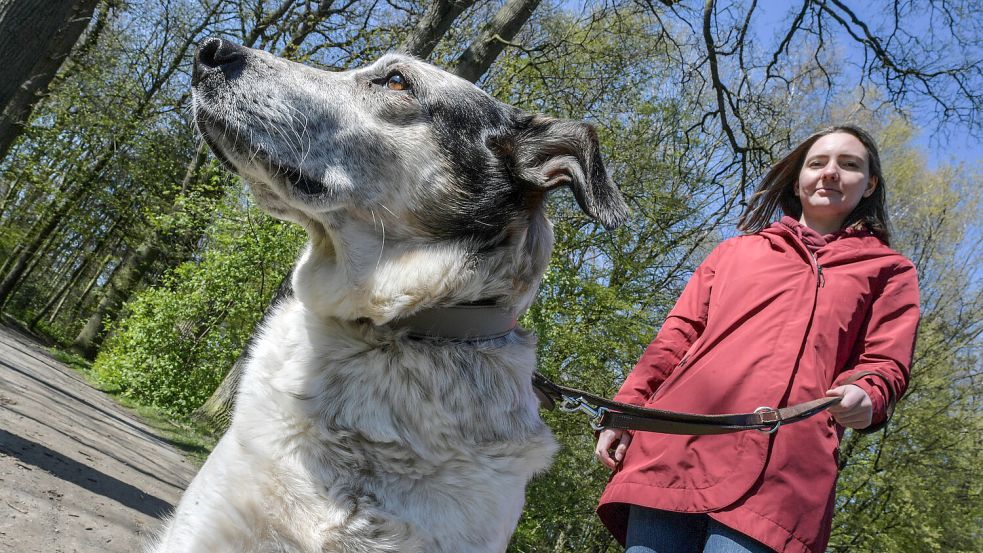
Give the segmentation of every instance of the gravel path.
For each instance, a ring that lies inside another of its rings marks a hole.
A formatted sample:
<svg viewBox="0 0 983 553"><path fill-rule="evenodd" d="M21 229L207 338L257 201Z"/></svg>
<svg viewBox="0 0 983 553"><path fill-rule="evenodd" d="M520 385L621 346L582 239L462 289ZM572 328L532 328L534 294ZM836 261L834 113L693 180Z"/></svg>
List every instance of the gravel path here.
<svg viewBox="0 0 983 553"><path fill-rule="evenodd" d="M0 327L0 553L72 553L77 552L136 553L159 524L159 518L173 508L197 468L149 427L87 383L73 371L49 356L43 347L11 329Z"/></svg>

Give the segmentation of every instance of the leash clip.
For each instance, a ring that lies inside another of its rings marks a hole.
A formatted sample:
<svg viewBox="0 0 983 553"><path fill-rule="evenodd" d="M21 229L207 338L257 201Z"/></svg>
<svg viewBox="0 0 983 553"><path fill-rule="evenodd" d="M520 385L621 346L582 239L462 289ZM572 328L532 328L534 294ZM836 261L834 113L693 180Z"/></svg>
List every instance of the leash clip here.
<svg viewBox="0 0 983 553"><path fill-rule="evenodd" d="M771 407L763 406L755 409L753 413L761 415L761 424L774 424L769 428L757 428L756 430L769 434L773 434L778 430L782 423L778 410Z"/></svg>
<svg viewBox="0 0 983 553"><path fill-rule="evenodd" d="M603 417L609 410L604 407L594 407L582 397L574 398L563 394L562 401L558 406L561 411L568 413L582 412L588 415L591 428L595 431L603 430L601 423Z"/></svg>

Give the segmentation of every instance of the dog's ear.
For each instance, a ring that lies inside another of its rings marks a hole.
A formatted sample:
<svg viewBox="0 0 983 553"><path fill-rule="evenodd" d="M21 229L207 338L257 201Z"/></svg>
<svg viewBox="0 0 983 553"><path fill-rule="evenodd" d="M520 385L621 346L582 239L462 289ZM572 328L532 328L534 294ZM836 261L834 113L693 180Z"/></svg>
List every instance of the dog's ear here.
<svg viewBox="0 0 983 553"><path fill-rule="evenodd" d="M619 191L607 174L600 155L597 133L591 124L577 121L560 120L538 115L527 117L510 136L496 136L488 140L489 147L503 159L511 175L521 184L534 187L541 190L549 190L562 186L569 186L582 210L611 230L623 224L628 218L628 208Z"/></svg>

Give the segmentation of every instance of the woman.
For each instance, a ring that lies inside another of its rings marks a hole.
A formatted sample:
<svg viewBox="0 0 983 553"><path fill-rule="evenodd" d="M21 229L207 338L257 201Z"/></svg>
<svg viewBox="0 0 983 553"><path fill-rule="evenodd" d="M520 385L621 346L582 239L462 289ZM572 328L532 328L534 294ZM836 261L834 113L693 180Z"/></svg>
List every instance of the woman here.
<svg viewBox="0 0 983 553"><path fill-rule="evenodd" d="M824 413L769 433L753 431L696 437L608 429L600 433L594 455L615 472L601 498L597 514L630 553L725 552L823 552L829 540L838 463L838 444L844 427L871 432L885 425L895 402L906 390L919 313L916 269L910 261L889 248L884 179L875 143L864 130L842 125L812 135L772 168L753 196L738 225L746 234L721 243L695 272L669 316L614 399L618 401L667 410L704 413L749 412L760 406L782 407L829 395L843 398ZM784 214L781 221L768 225L779 208Z"/></svg>

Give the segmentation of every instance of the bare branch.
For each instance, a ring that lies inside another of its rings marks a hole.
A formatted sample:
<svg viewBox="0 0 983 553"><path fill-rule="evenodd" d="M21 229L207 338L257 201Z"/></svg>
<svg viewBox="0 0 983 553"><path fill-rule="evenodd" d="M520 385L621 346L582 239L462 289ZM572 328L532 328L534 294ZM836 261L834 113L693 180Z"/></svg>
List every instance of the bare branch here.
<svg viewBox="0 0 983 553"><path fill-rule="evenodd" d="M774 52L770 61L766 69L766 78L773 76L772 71L774 67L778 62L779 58L783 52L787 54L789 45L794 35L801 25L808 7L812 0L804 0L801 9L793 21L788 31L778 47Z"/></svg>
<svg viewBox="0 0 983 553"><path fill-rule="evenodd" d="M716 115L733 151L740 156L743 168L746 162L746 148L738 143L737 139L729 123L727 114L728 110L725 96L729 96L729 92L720 79L717 56L717 52L711 28L712 18L716 0L705 0L703 16L703 36L707 51L707 57L710 69L712 86L715 93L717 106ZM745 175L746 171L742 171L741 189L744 188Z"/></svg>
<svg viewBox="0 0 983 553"><path fill-rule="evenodd" d="M503 50L507 42L511 41L539 4L541 0L508 0L483 29L477 38L457 60L451 72L474 83L487 71L491 64Z"/></svg>
<svg viewBox="0 0 983 553"><path fill-rule="evenodd" d="M407 37L397 50L401 52L421 58L426 59L449 29L451 25L461 13L474 4L474 0L436 0L431 3L413 31Z"/></svg>

